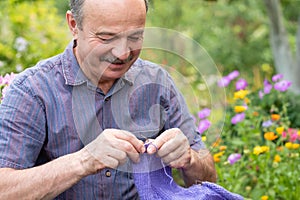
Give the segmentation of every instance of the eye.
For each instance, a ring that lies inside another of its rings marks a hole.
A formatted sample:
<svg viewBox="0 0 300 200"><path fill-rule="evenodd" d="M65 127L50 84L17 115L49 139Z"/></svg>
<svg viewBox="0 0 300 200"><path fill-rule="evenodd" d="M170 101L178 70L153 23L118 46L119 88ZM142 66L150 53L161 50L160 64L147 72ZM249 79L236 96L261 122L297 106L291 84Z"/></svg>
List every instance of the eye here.
<svg viewBox="0 0 300 200"><path fill-rule="evenodd" d="M98 37L101 41L101 42L105 43L109 43L115 40L115 37L106 38L102 37Z"/></svg>
<svg viewBox="0 0 300 200"><path fill-rule="evenodd" d="M139 41L143 39L142 35L131 35L133 36L129 36L128 39L129 40L133 42L135 42Z"/></svg>

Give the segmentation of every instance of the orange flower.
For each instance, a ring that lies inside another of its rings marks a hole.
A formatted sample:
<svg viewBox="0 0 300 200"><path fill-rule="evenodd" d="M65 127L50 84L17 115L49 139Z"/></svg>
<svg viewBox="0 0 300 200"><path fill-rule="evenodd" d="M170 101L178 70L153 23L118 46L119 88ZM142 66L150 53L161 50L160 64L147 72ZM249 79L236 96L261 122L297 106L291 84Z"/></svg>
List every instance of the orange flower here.
<svg viewBox="0 0 300 200"><path fill-rule="evenodd" d="M272 114L271 117L272 120L275 121L279 120L280 119L280 115L278 114Z"/></svg>
<svg viewBox="0 0 300 200"><path fill-rule="evenodd" d="M273 133L275 132L267 132L264 134L264 138L267 140L272 141L276 139L277 138L279 137Z"/></svg>
<svg viewBox="0 0 300 200"><path fill-rule="evenodd" d="M253 116L257 117L258 115L259 117L259 113L256 111L254 111L253 114Z"/></svg>
<svg viewBox="0 0 300 200"><path fill-rule="evenodd" d="M219 149L221 151L225 151L227 148L227 146L220 146Z"/></svg>
<svg viewBox="0 0 300 200"><path fill-rule="evenodd" d="M279 155L275 155L273 162L280 162L281 161L281 157Z"/></svg>

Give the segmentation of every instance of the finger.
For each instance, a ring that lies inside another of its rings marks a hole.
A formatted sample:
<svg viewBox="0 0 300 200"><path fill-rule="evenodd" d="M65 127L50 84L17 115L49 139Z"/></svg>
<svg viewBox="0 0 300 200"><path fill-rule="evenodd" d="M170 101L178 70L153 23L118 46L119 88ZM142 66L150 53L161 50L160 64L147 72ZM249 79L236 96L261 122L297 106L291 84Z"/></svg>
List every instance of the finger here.
<svg viewBox="0 0 300 200"><path fill-rule="evenodd" d="M119 139L121 139L127 141L132 145L135 150L135 152L140 153L144 153L145 151L145 149L143 141L139 140L136 136L131 133L127 131L123 131L123 130L114 136Z"/></svg>
<svg viewBox="0 0 300 200"><path fill-rule="evenodd" d="M177 128L173 128L165 131L160 135L152 142L153 144L154 145L149 145L147 149L147 153L149 154L153 154L157 152L157 149L160 150L161 147L167 142L173 138L177 135L181 133L181 131ZM157 148L155 148L156 146Z"/></svg>

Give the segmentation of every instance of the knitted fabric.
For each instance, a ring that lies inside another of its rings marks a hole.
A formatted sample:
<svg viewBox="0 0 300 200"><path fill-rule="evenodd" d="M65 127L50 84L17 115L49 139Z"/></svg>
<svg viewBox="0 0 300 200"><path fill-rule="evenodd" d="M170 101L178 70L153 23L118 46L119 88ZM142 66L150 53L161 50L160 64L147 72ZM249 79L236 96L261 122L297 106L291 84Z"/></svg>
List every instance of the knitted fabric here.
<svg viewBox="0 0 300 200"><path fill-rule="evenodd" d="M200 184L196 184L188 188L185 188L178 185L173 181L171 168L162 164L160 158L146 154L142 154L140 163L133 165L134 175L134 180L141 200L207 200L240 200L244 199L240 195L232 193L228 191L222 187L216 184L208 182L203 182Z"/></svg>

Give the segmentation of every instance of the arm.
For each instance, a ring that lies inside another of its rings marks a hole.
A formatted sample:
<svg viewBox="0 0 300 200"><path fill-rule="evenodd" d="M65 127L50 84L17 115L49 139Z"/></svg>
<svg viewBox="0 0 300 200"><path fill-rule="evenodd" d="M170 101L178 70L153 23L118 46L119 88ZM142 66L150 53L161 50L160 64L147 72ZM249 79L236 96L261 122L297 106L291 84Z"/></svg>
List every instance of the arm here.
<svg viewBox="0 0 300 200"><path fill-rule="evenodd" d="M82 178L86 175L82 167L81 160L82 160L81 156L84 152L80 152L68 155L59 158L46 164L36 167L22 170L18 170L9 168L4 168L0 169L0 191L1 195L0 199L52 199L56 196L64 191L76 183Z"/></svg>
<svg viewBox="0 0 300 200"><path fill-rule="evenodd" d="M198 151L198 152L194 150L191 150L191 161L189 166L182 169L182 173L184 182L185 182L186 186L190 186L200 181L200 182L204 181L215 182L217 177L215 168L213 158L207 149L202 149Z"/></svg>
<svg viewBox="0 0 300 200"><path fill-rule="evenodd" d="M52 199L72 186L85 177L98 172L107 167L110 168L114 168L126 162L128 156L133 162L138 162L139 158L139 153L143 153L145 149L142 141L138 140L133 134L125 131L113 129L106 129L93 141L82 149L77 152L64 156L40 166L22 170L18 170L7 168L0 169L0 191L1 195L0 199Z"/></svg>

